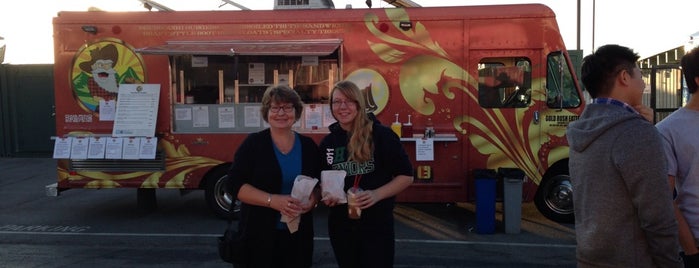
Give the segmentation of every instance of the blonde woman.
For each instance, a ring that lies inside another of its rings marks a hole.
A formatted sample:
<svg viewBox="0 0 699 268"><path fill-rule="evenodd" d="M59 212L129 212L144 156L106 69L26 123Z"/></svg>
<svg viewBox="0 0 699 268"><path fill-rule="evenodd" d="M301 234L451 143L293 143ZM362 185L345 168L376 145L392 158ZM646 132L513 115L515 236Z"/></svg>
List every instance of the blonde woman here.
<svg viewBox="0 0 699 268"><path fill-rule="evenodd" d="M328 232L339 267L393 267L395 245L393 210L395 202L395 196L409 186L413 180L413 170L409 159L397 135L387 127L374 120L366 112L366 103L358 87L350 81L341 81L336 84L331 93L330 100L332 115L338 121L329 126L330 132L319 144L325 163L324 169L344 170L348 173L345 182L345 192L354 186L363 190L354 197L357 205L362 212L358 215L349 216L347 204L338 204L337 200L325 200L325 204L330 207L328 223Z"/></svg>

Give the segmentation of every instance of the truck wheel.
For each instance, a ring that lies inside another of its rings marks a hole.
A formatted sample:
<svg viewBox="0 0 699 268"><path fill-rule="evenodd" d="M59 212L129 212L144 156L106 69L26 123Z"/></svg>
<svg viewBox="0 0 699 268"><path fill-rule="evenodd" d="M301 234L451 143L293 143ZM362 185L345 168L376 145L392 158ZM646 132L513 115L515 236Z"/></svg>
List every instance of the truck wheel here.
<svg viewBox="0 0 699 268"><path fill-rule="evenodd" d="M218 217L224 219L238 219L240 208L240 201L234 199L232 194L226 191L226 184L228 180L227 167L221 165L210 172L205 179L205 199L210 210Z"/></svg>
<svg viewBox="0 0 699 268"><path fill-rule="evenodd" d="M572 186L568 172L567 161L558 165L552 166L543 178L538 187L534 201L537 208L543 216L551 220L560 223L574 223L573 196Z"/></svg>

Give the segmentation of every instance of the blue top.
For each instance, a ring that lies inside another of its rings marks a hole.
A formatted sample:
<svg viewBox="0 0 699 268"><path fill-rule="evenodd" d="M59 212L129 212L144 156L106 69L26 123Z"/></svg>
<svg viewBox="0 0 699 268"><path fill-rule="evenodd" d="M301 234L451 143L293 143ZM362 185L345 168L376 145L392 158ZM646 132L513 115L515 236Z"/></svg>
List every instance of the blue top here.
<svg viewBox="0 0 699 268"><path fill-rule="evenodd" d="M288 154L283 154L275 144L274 149L277 160L281 169L282 177L281 194L289 194L291 193L296 176L301 173L302 161L301 163L302 156L301 143L295 132L294 135L294 144ZM286 229L286 224L279 221L277 225L277 229Z"/></svg>

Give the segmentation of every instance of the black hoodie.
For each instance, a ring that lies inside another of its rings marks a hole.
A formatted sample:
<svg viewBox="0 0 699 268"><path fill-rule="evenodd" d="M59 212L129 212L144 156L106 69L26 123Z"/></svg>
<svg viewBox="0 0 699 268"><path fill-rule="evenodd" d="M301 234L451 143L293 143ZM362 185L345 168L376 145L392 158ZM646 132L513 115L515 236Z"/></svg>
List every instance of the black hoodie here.
<svg viewBox="0 0 699 268"><path fill-rule="evenodd" d="M346 191L353 185L357 175L362 176L359 180L359 188L366 190L370 190L378 188L388 183L396 176L400 175L413 176L413 168L408 156L397 135L389 128L382 125L370 114L373 124L373 130L372 134L374 143L373 156L371 160L363 163L347 160L349 156L347 145L349 138L348 133L336 122L329 126L330 133L322 139L319 146L324 158L322 170L346 170L344 190ZM395 197L391 197L383 200L362 212L362 219L371 218L370 214L379 213L392 213ZM335 206L340 214L347 215L346 206Z"/></svg>

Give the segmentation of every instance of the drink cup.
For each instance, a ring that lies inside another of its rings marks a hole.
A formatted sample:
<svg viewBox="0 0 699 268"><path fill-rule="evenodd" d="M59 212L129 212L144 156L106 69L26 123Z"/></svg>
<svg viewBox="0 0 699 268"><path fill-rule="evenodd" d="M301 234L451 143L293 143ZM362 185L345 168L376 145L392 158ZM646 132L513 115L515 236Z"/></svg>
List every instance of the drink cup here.
<svg viewBox="0 0 699 268"><path fill-rule="evenodd" d="M356 199L356 195L360 193L362 189L357 187L353 187L349 189L348 189L347 193L348 209L348 217L351 219L357 219L361 218L361 209L358 204Z"/></svg>

